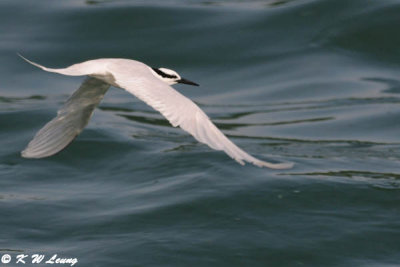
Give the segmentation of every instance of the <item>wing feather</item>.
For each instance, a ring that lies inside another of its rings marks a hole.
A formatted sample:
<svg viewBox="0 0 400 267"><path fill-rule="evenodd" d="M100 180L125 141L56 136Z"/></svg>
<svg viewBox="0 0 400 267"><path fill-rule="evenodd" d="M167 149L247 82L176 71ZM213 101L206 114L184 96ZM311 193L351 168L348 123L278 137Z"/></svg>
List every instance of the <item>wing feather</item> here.
<svg viewBox="0 0 400 267"><path fill-rule="evenodd" d="M50 156L60 151L68 145L83 129L86 126L90 119L96 106L99 104L110 85L96 78L89 77L84 81L80 87L67 101L58 112L56 117L49 122L39 131L28 145L26 149L21 152L21 155L26 158L41 158Z"/></svg>
<svg viewBox="0 0 400 267"><path fill-rule="evenodd" d="M228 155L242 165L248 162L260 167L266 167L274 169L284 169L293 167L293 163L272 163L260 160L250 155L238 147L231 141L214 125L206 114L193 102L163 82L156 78L142 79L143 80L134 79L124 71L111 71L116 84L120 87L125 89L152 107L166 117L171 124L175 127L179 126L184 130L189 133L197 140L202 143L206 144L213 149L225 151Z"/></svg>

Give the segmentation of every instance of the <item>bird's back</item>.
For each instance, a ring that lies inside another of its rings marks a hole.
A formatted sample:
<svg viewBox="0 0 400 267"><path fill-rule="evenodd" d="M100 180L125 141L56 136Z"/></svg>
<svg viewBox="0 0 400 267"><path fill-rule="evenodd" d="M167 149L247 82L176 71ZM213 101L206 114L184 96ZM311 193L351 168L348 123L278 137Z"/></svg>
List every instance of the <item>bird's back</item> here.
<svg viewBox="0 0 400 267"><path fill-rule="evenodd" d="M85 74L83 75L87 75L98 78L112 85L117 87L121 87L116 80L115 74L122 75L126 77L130 77L136 80L151 79L155 79L157 80L150 70L150 67L143 63L138 61L128 59L114 58L104 58L87 61L70 66L71 69L84 70Z"/></svg>

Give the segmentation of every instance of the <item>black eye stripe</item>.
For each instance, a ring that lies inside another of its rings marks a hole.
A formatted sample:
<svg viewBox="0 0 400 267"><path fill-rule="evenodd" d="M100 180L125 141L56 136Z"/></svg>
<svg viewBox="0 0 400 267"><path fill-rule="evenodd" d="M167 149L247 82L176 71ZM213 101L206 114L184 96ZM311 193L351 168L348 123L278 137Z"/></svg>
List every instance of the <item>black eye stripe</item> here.
<svg viewBox="0 0 400 267"><path fill-rule="evenodd" d="M173 79L178 77L174 75L171 75L167 74L160 70L156 68L152 68L155 72L164 78L169 78Z"/></svg>

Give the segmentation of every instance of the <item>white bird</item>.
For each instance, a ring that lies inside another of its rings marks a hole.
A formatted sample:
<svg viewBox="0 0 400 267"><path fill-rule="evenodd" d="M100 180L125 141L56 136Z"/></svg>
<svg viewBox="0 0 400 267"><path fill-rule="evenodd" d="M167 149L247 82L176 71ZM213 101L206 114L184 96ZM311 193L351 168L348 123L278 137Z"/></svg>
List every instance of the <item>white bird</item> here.
<svg viewBox="0 0 400 267"><path fill-rule="evenodd" d="M83 129L87 124L95 108L100 102L111 85L115 87L123 88L159 112L175 127L179 126L200 142L206 144L213 149L225 151L228 155L242 165L248 162L260 167L266 167L274 169L284 169L293 167L293 163L271 163L260 160L250 155L238 147L232 142L215 126L204 112L192 101L173 89L170 85L181 83L198 86L198 84L182 78L179 74L172 70L164 68L152 68L143 63L134 60L126 59L108 58L91 60L58 69L44 67L27 59L20 55L27 62L46 71L72 76L89 76L58 111L57 116L45 125L35 136L21 153L22 157L29 158L44 158L55 154L65 148Z"/></svg>

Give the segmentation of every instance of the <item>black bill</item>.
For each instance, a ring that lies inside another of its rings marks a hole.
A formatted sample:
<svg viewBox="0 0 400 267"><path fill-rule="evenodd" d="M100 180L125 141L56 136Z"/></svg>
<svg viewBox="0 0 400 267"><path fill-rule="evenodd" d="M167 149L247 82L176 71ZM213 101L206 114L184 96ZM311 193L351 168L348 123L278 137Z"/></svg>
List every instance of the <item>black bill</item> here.
<svg viewBox="0 0 400 267"><path fill-rule="evenodd" d="M199 86L199 84L193 82L183 78L179 79L181 80L177 80L178 83L186 84L195 86Z"/></svg>

